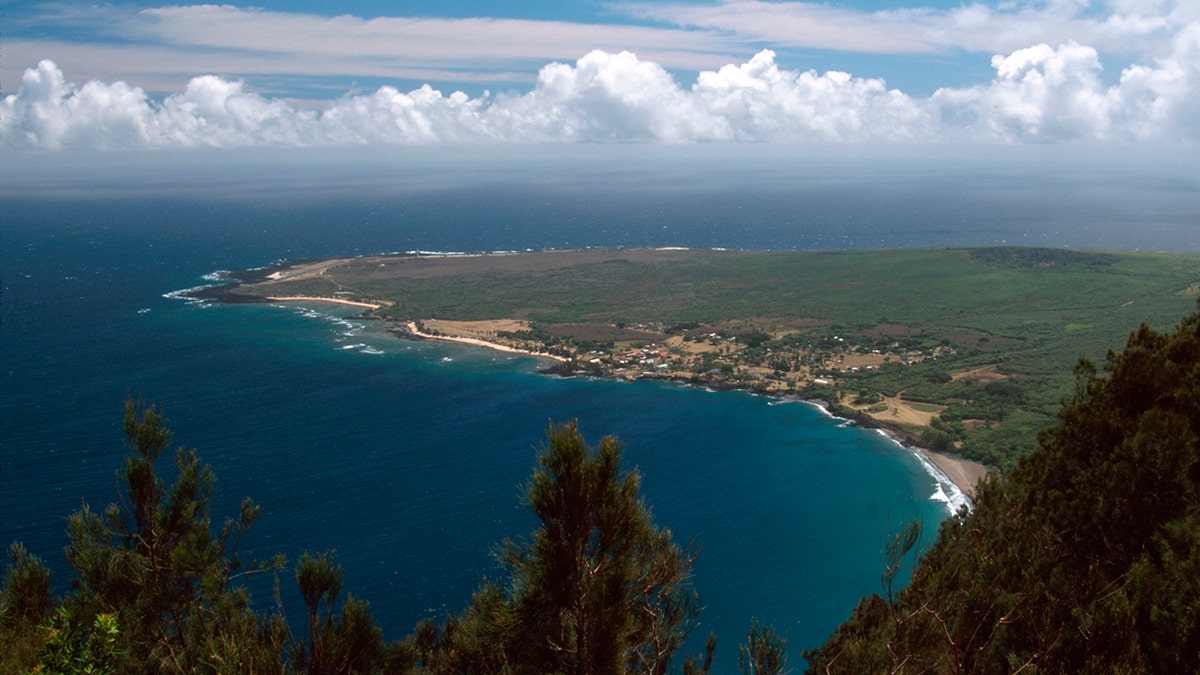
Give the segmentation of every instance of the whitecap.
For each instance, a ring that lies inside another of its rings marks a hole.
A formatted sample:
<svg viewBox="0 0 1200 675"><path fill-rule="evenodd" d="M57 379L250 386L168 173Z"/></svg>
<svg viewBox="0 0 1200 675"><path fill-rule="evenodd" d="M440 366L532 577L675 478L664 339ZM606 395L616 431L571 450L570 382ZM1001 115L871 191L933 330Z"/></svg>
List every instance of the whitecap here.
<svg viewBox="0 0 1200 675"><path fill-rule="evenodd" d="M192 297L191 294L197 291L212 287L212 285L199 285L193 287L171 291L163 294L163 298L175 300L182 300L191 304L204 305L210 304L204 299Z"/></svg>
<svg viewBox="0 0 1200 675"><path fill-rule="evenodd" d="M948 476L929 460L921 450L912 449L913 454L918 460L922 467L935 481L936 489L930 500L944 503L951 515L957 514L962 507L971 508L972 504L970 498L951 481Z"/></svg>

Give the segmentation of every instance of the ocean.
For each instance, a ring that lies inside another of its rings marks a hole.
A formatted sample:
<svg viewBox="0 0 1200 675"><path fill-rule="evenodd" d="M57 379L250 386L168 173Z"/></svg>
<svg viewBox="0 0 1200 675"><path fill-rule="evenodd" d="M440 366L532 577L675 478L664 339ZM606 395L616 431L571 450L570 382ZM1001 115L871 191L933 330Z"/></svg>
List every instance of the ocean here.
<svg viewBox="0 0 1200 675"><path fill-rule="evenodd" d="M261 266L278 260L412 250L479 251L584 246L689 246L808 249L1011 244L1200 250L1196 179L1131 183L1123 177L1071 178L1078 208L1063 208L1061 188L1002 165L971 182L957 169L910 171L899 163L867 172L786 164L791 173L739 167L736 180L650 163L634 172L618 171L608 155L568 182L554 157L507 178L488 163L371 160L297 169L284 162L208 156L158 172L159 160L98 156L85 171L58 157L2 168L8 185L0 194L0 542L20 541L51 564L59 590L70 582L62 557L66 517L84 502L98 508L116 499L115 475L126 455L120 432L123 401L132 396L162 408L177 444L195 448L218 476L214 521L234 514L242 497L251 496L264 512L242 547L251 556L335 549L346 572L344 589L368 601L387 638L401 638L422 618L463 610L481 579L501 574L490 552L501 539L521 537L534 525L520 498L548 424L575 419L591 442L612 433L625 443L625 465L643 473L643 494L658 523L701 549L693 579L705 607L696 636L717 632L719 662L730 668L753 617L787 634L794 665L847 617L861 596L880 591L881 551L888 531L913 518L924 523L926 545L948 513L946 491L911 453L872 430L853 427L807 404L663 383L556 378L539 374L539 360L453 344L400 341L347 308L317 303L225 307L184 301L174 291L217 282L219 271ZM302 622L295 586L285 577L284 594L291 621ZM270 603L270 587L255 590L260 603Z"/></svg>

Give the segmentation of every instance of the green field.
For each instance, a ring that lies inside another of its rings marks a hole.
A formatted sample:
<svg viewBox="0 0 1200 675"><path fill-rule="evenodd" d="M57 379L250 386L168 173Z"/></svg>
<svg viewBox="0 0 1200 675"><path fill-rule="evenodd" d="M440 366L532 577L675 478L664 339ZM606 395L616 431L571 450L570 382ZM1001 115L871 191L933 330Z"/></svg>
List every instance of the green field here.
<svg viewBox="0 0 1200 675"><path fill-rule="evenodd" d="M373 314L386 319L527 319L543 333L580 338L601 328L637 326L666 334L700 330L765 333L771 338L753 348L768 359L795 346L811 356L832 350L918 352L927 356L911 366L894 363L854 373L827 370L834 389L865 395L901 396L908 401L949 406L926 439L931 445L956 447L969 457L1002 466L1032 447L1036 432L1051 423L1059 402L1073 387L1072 369L1081 357L1100 362L1109 349L1121 349L1129 333L1143 323L1165 331L1195 307L1200 287L1200 255L1005 248L795 252L624 249L561 251L458 257L373 256L337 262L318 275L236 287L229 293L249 295L317 295L390 302ZM747 360L755 353L743 349L738 358ZM987 377L962 376L969 371L987 373Z"/></svg>

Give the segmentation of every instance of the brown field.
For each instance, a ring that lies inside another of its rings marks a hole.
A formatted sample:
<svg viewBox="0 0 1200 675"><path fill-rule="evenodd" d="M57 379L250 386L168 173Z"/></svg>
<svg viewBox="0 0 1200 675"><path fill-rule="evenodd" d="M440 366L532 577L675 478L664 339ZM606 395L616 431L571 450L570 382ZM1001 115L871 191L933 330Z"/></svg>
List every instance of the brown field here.
<svg viewBox="0 0 1200 675"><path fill-rule="evenodd" d="M972 379L983 382L987 382L1004 379L1008 379L1008 375L998 372L995 365L992 365L952 374L952 380Z"/></svg>
<svg viewBox="0 0 1200 675"><path fill-rule="evenodd" d="M449 336L477 338L482 339L493 337L502 332L514 332L528 330L530 325L528 321L507 319L476 321L461 321L430 319L423 322L427 331L432 330L439 331Z"/></svg>

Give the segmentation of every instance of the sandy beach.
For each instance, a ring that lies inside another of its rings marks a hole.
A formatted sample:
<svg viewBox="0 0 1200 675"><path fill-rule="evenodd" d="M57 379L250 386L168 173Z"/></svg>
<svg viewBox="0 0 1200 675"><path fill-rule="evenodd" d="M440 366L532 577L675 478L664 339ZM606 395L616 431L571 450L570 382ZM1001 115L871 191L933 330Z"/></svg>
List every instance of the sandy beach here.
<svg viewBox="0 0 1200 675"><path fill-rule="evenodd" d="M477 338L440 335L431 334L420 331L415 322L406 323L408 332L418 337L455 342L465 344L487 348L502 352L522 354L551 359L562 362L568 362L569 360L560 356L546 353L520 349Z"/></svg>
<svg viewBox="0 0 1200 675"><path fill-rule="evenodd" d="M293 301L318 301L373 309L377 309L383 306L382 304L348 300L338 298L311 296L268 296L264 299L271 301L280 301L284 302Z"/></svg>
<svg viewBox="0 0 1200 675"><path fill-rule="evenodd" d="M973 498L976 486L988 472L987 467L979 463L937 452L921 449L922 454L941 471L969 498Z"/></svg>

